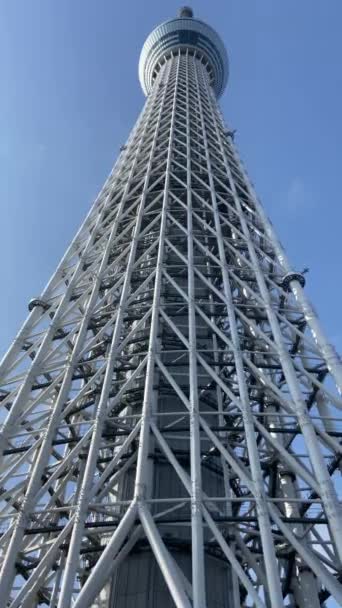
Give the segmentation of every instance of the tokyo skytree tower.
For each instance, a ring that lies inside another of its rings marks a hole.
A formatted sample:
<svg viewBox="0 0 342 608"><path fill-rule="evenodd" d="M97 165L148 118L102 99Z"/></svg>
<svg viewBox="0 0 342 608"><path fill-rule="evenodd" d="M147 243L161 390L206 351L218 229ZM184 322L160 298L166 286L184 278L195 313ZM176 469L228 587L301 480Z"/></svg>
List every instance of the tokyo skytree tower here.
<svg viewBox="0 0 342 608"><path fill-rule="evenodd" d="M228 79L228 60L224 46L212 27L194 18L190 8L182 8L178 17L161 24L148 36L141 53L138 76L148 99L100 194L43 292L29 302L29 316L0 364L1 433L0 504L0 607L18 608L45 606L53 608L281 608L316 608L342 605L342 518L337 489L341 465L342 366L306 296L304 275L292 269L237 154L233 131L225 125L217 102Z"/></svg>

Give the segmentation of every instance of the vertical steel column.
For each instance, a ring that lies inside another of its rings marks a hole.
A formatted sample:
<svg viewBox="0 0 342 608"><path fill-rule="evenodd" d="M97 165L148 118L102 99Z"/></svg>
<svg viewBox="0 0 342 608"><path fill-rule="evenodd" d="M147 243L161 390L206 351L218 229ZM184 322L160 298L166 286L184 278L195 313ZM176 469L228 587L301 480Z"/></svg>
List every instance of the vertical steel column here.
<svg viewBox="0 0 342 608"><path fill-rule="evenodd" d="M225 296L227 304L227 310L234 352L234 358L239 387L240 401L243 408L242 412L254 489L253 493L255 497L263 549L264 553L265 568L267 573L268 589L273 608L281 608L284 604L279 579L279 574L265 494L263 479L255 436L253 418L250 407L248 392L246 384L240 345L229 278L226 270L227 264L223 243L223 239L218 212L216 196L213 180L213 173L207 139L206 126L203 113L199 80L196 72L197 87L201 117L209 181L210 186L218 248L223 269L222 274ZM201 72L202 87L208 86L206 73Z"/></svg>
<svg viewBox="0 0 342 608"><path fill-rule="evenodd" d="M187 159L186 163L187 195L187 242L188 264L188 317L189 339L189 362L190 414L189 418L190 434L191 490L192 570L194 608L205 608L206 604L205 576L203 538L202 509L201 444L199 417L197 356L196 325L195 303L196 299L194 272L193 234L192 213L191 145L190 124L189 89L189 71L192 67L195 76L196 66L190 64L187 50L186 61L186 148Z"/></svg>
<svg viewBox="0 0 342 608"><path fill-rule="evenodd" d="M155 365L155 358L157 343L157 335L159 324L159 306L162 276L162 268L164 252L164 243L167 217L166 212L169 194L168 190L170 175L170 167L172 156L172 145L177 93L179 62L179 56L177 62L176 82L174 87L173 98L172 111L170 119L170 128L166 168L160 228L160 233L152 308L152 312L150 334L147 358L146 380L142 410L142 418L135 484L135 500L139 501L144 500L146 492L146 472L149 446L150 428L151 406ZM168 65L168 78L170 78L173 62L169 60ZM165 82L164 96L167 96L169 80Z"/></svg>
<svg viewBox="0 0 342 608"><path fill-rule="evenodd" d="M319 608L320 606L317 590L316 580L310 570L299 556L295 560L295 566L293 576L294 597L299 608ZM297 497L295 490L295 481L291 472L284 470L280 472L280 478L281 488L285 499L290 499L288 502L284 501L285 512L288 517L299 518L300 516L298 505L295 501ZM302 543L307 544L304 535L304 529L302 525L296 525L293 530L296 536L303 538Z"/></svg>
<svg viewBox="0 0 342 608"><path fill-rule="evenodd" d="M157 334L159 326L159 310L165 242L165 235L167 223L167 209L169 202L169 185L173 148L173 138L176 108L180 60L180 53L169 62L169 75L174 65L176 65L176 71L171 114L170 119L170 126L162 208L158 254L152 308L152 313L146 375L144 398L142 410L142 422L141 426L134 495L134 499L137 503L141 521L164 577L177 608L191 608L183 582L163 542L157 527L145 502L148 467L148 455L150 446L153 385L155 370L155 360L157 345ZM168 82L165 82L165 91L167 91Z"/></svg>

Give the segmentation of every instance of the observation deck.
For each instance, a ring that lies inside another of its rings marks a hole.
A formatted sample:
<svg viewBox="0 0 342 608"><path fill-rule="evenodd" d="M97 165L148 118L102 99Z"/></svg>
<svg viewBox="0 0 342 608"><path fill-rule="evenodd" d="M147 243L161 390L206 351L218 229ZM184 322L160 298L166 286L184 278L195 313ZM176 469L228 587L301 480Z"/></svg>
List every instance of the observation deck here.
<svg viewBox="0 0 342 608"><path fill-rule="evenodd" d="M201 59L208 69L212 86L217 97L221 96L227 83L229 71L228 55L223 43L217 33L208 24L194 18L192 10L188 6L181 9L178 17L160 24L150 33L143 46L139 62L139 78L144 94L148 95L152 88L155 79L162 64L174 54L179 51L194 54Z"/></svg>

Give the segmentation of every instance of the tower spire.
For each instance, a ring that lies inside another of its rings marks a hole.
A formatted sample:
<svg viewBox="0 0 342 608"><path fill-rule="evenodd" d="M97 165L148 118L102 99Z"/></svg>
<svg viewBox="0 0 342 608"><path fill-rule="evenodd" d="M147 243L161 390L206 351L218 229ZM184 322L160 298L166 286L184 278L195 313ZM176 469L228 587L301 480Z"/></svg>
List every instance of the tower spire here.
<svg viewBox="0 0 342 608"><path fill-rule="evenodd" d="M193 18L193 11L190 7L186 6L179 8L179 17L184 18Z"/></svg>
<svg viewBox="0 0 342 608"><path fill-rule="evenodd" d="M228 80L228 56L219 35L184 6L177 17L157 27L146 39L139 62L139 80L147 97L144 108L91 210L42 294L30 300L28 317L0 365L1 432L0 439L1 570L0 575L0 604L9 608L48 606L52 608L172 608L323 607L329 597L341 606L342 520L336 478L340 463L341 362L328 342L305 293L305 275L292 269L242 165L234 141L234 131L225 125L217 102Z"/></svg>

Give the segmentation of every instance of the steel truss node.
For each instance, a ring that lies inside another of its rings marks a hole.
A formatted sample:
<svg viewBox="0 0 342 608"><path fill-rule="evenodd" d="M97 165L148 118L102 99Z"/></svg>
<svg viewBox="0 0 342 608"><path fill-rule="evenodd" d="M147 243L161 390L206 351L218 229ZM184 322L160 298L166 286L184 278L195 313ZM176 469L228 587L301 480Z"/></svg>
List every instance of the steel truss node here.
<svg viewBox="0 0 342 608"><path fill-rule="evenodd" d="M3 607L22 608L45 605L55 608L191 607L198 608L282 607L319 608L331 597L342 606L342 521L336 486L341 464L342 367L306 297L302 274L292 271L272 227L256 197L219 110L212 84L213 75L201 51L185 46L170 51L159 63L144 109L99 196L43 293L31 301L29 316L1 363L1 556L0 595Z"/></svg>

